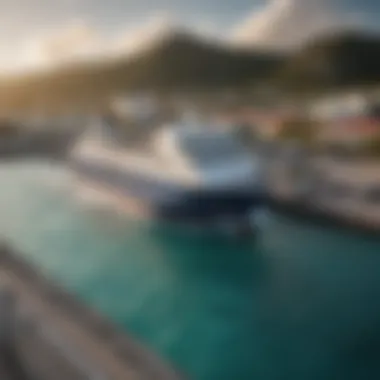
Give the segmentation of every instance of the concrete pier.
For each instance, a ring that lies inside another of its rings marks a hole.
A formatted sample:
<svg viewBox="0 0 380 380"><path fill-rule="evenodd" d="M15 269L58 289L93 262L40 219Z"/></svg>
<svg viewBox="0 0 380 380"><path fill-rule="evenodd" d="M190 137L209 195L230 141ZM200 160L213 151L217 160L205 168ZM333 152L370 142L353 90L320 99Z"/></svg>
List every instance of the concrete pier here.
<svg viewBox="0 0 380 380"><path fill-rule="evenodd" d="M0 380L24 379L43 380L82 380L86 379L101 380L178 380L182 378L178 373L135 340L119 330L101 316L50 282L6 247L2 246L0 250Z"/></svg>
<svg viewBox="0 0 380 380"><path fill-rule="evenodd" d="M296 157L295 162L277 159L272 160L267 171L270 204L274 210L292 216L301 217L323 225L336 227L380 237L380 198L369 197L370 190L380 191L380 162L376 160L338 160L320 155L308 155L304 157Z"/></svg>

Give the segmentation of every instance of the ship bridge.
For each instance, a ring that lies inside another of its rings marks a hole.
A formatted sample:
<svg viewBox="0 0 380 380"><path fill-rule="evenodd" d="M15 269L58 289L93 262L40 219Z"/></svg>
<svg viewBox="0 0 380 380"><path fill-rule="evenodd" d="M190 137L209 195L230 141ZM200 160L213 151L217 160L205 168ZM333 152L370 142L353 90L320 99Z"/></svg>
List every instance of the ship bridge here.
<svg viewBox="0 0 380 380"><path fill-rule="evenodd" d="M177 166L192 172L199 180L203 185L213 186L240 185L257 180L259 165L258 160L254 157L252 153L237 137L231 129L225 127L195 125L191 128L179 125L177 128L167 127L157 133L155 141L155 148L160 156L166 159L169 165Z"/></svg>

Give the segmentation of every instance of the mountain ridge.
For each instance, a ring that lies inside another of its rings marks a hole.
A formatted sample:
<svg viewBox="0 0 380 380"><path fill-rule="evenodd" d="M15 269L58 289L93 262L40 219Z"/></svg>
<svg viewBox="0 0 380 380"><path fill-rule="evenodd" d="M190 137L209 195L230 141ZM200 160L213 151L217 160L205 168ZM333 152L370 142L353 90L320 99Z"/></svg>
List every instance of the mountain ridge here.
<svg viewBox="0 0 380 380"><path fill-rule="evenodd" d="M368 84L380 82L380 35L376 32L352 30L347 30L339 33L331 34L327 34L309 43L290 57L281 70L279 77L280 82L288 88L302 89L315 88L343 87Z"/></svg>
<svg viewBox="0 0 380 380"><path fill-rule="evenodd" d="M0 82L0 104L7 110L38 108L42 105L52 109L67 105L83 107L83 105L100 104L112 95L121 92L147 90L162 93L197 91L217 91L227 89L251 89L256 86L268 83L285 91L310 91L372 83L380 83L380 38L379 34L355 30L347 30L340 33L323 35L291 54L286 55L265 50L253 50L233 48L217 41L203 39L183 31L177 31L166 36L158 43L132 56L117 56L104 61L82 62L35 75L31 75Z"/></svg>
<svg viewBox="0 0 380 380"><path fill-rule="evenodd" d="M272 53L248 51L244 49L231 49L221 43L205 40L183 31L171 34L149 49L132 56L121 56L103 61L89 62L74 64L52 70L47 73L28 75L11 80L7 80L0 82L0 102L6 108L10 109L36 106L40 104L49 104L73 101L80 98L92 99L105 96L117 92L140 90L151 90L165 92L180 89L181 91L242 86L246 86L252 81L271 75L282 61L283 57Z"/></svg>

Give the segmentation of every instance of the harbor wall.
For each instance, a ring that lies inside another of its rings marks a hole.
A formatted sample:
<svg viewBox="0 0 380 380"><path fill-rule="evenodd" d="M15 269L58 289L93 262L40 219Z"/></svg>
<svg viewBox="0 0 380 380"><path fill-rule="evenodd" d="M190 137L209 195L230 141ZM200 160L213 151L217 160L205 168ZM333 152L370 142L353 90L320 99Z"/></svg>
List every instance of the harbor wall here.
<svg viewBox="0 0 380 380"><path fill-rule="evenodd" d="M12 331L13 352L17 351L19 367L32 371L35 378L48 379L47 366L51 368L50 379L108 379L123 380L127 379L178 380L184 377L136 340L119 329L99 314L46 278L7 246L3 245L0 249L0 290L10 295L16 306L14 310ZM9 308L0 306L0 327L4 327L4 314L7 309L9 322ZM54 363L62 367L58 374ZM62 377L63 373L71 373L70 377ZM45 372L45 376L39 376L41 370ZM38 352L44 353L42 357Z"/></svg>
<svg viewBox="0 0 380 380"><path fill-rule="evenodd" d="M269 191L269 203L273 210L288 215L331 227L342 228L349 231L371 235L380 236L380 160L374 159L346 158L336 158L330 155L316 155L309 152L292 160L279 156L268 160L267 175L267 184Z"/></svg>

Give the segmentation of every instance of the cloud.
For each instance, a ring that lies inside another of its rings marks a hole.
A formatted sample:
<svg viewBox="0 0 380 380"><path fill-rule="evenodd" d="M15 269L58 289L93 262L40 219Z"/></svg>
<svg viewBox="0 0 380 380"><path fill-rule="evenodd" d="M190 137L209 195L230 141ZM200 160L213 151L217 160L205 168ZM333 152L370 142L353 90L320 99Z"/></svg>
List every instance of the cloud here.
<svg viewBox="0 0 380 380"><path fill-rule="evenodd" d="M121 33L114 41L114 52L121 54L133 54L150 48L171 35L179 31L187 31L192 34L199 36L206 39L213 38L213 39L220 38L217 28L213 22L205 20L200 20L198 19L196 24L188 24L178 21L174 14L165 12L158 12L153 14L140 25L133 28L128 28Z"/></svg>
<svg viewBox="0 0 380 380"><path fill-rule="evenodd" d="M45 30L30 38L22 50L20 58L26 68L46 68L83 60L93 60L124 55L133 54L148 48L153 44L164 38L175 29L175 25L174 21L170 15L162 13L158 13L152 15L140 24L106 36L99 30L84 20L76 20L60 26L53 29Z"/></svg>
<svg viewBox="0 0 380 380"><path fill-rule="evenodd" d="M267 48L282 49L288 49L297 47L313 36L326 32L335 31L354 27L363 26L363 21L360 15L347 12L335 6L331 1L325 0L272 0L262 9L254 12L240 24L233 28L230 40L234 43L245 46L259 46Z"/></svg>
<svg viewBox="0 0 380 380"><path fill-rule="evenodd" d="M174 16L168 13L160 12L152 15L141 24L132 28L128 28L117 35L112 43L114 52L118 54L131 54L148 48L152 45L165 38L177 28Z"/></svg>
<svg viewBox="0 0 380 380"><path fill-rule="evenodd" d="M365 19L362 15L350 13L341 9L328 0L271 0L262 8L254 11L231 29L218 27L214 20L198 18L192 21L188 18L184 21L171 12L160 12L154 11L139 23L133 22L105 32L84 19L76 19L41 31L27 40L18 53L18 69L42 69L80 60L99 59L137 53L149 48L172 33L179 29L187 30L199 36L235 46L259 47L278 49L288 49L296 47L305 42L309 38L322 32L357 26L363 27ZM15 68L13 63L9 69Z"/></svg>
<svg viewBox="0 0 380 380"><path fill-rule="evenodd" d="M29 55L29 60L33 61L37 64L52 64L61 63L72 60L76 60L86 58L99 53L102 49L104 42L101 36L95 28L81 20L76 20L53 30L48 30L31 39L27 46L27 55Z"/></svg>
<svg viewBox="0 0 380 380"><path fill-rule="evenodd" d="M217 34L211 22L199 22L196 26L186 25L177 21L173 14L162 12L155 12L140 23L119 30L110 35L105 36L98 30L84 20L76 20L64 25L40 33L29 41L25 48L22 60L26 66L45 68L82 60L109 58L135 54L146 50L168 37L172 33L184 29L206 38Z"/></svg>

